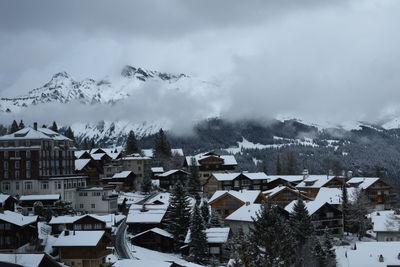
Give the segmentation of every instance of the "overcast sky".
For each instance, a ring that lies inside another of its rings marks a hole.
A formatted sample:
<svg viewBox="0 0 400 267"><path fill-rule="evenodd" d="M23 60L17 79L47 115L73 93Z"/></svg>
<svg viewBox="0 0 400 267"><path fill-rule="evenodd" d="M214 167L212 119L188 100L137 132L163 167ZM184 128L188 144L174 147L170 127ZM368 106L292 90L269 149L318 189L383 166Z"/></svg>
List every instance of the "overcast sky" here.
<svg viewBox="0 0 400 267"><path fill-rule="evenodd" d="M340 123L353 120L376 121L400 115L400 0L302 0L208 1L164 0L122 1L118 0L68 1L40 0L36 1L0 1L0 96L14 96L22 94L47 82L55 72L66 71L78 80L88 77L98 79L119 73L124 65L140 66L160 71L184 73L210 80L217 78L226 84L227 89L217 97L222 98L220 112L222 116L234 119L246 118L287 117L301 118L307 121ZM175 98L158 99L165 104L173 104Z"/></svg>

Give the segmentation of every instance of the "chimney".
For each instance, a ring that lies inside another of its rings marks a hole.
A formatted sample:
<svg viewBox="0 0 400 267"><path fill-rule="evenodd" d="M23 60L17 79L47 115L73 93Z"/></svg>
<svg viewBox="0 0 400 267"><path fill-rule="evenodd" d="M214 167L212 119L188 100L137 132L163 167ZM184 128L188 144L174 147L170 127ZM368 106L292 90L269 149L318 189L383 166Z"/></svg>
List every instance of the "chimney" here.
<svg viewBox="0 0 400 267"><path fill-rule="evenodd" d="M353 171L352 173L352 171L348 171L347 173L347 177L348 179L352 178Z"/></svg>
<svg viewBox="0 0 400 267"><path fill-rule="evenodd" d="M69 230L65 230L64 232L64 236L69 236Z"/></svg>
<svg viewBox="0 0 400 267"><path fill-rule="evenodd" d="M36 121L35 123L34 121L33 126L34 130L37 130L38 127L36 126L38 126Z"/></svg>
<svg viewBox="0 0 400 267"><path fill-rule="evenodd" d="M309 177L309 173L308 169L304 169L302 173L303 177L303 180Z"/></svg>

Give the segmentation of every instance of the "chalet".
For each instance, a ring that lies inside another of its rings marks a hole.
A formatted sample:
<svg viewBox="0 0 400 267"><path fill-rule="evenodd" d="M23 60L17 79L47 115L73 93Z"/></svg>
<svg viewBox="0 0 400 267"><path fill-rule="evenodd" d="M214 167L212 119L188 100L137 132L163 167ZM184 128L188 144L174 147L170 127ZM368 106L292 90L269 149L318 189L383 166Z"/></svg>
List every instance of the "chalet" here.
<svg viewBox="0 0 400 267"><path fill-rule="evenodd" d="M100 267L105 266L105 257L112 252L106 248L109 243L110 240L105 233L105 231L72 231L64 230L59 236L52 246L58 250L60 261L69 266L85 266Z"/></svg>
<svg viewBox="0 0 400 267"><path fill-rule="evenodd" d="M315 199L315 201L326 202L332 205L337 208L341 209L343 192L341 188L335 188L321 187ZM355 192L355 188L348 187L347 190L348 200L351 201L353 200L354 192Z"/></svg>
<svg viewBox="0 0 400 267"><path fill-rule="evenodd" d="M328 203L320 201L309 201L304 203L311 217L311 220L315 230L318 235L322 235L327 227L329 232L333 235L339 236L343 234L343 215L341 211ZM288 204L284 209L290 213L293 213L293 208L297 200L295 200Z"/></svg>
<svg viewBox="0 0 400 267"><path fill-rule="evenodd" d="M244 234L248 234L253 226L254 220L252 220L256 218L257 214L260 210L262 204L247 204L249 205L244 205L227 217L225 218L225 222L231 229L234 234L239 234L237 233L243 232ZM278 207L278 211L283 217L287 219L289 218L289 214L286 210L279 206Z"/></svg>
<svg viewBox="0 0 400 267"><path fill-rule="evenodd" d="M89 151L90 150L78 150L74 151L74 158L77 159L91 159L91 157Z"/></svg>
<svg viewBox="0 0 400 267"><path fill-rule="evenodd" d="M110 185L115 186L116 190L119 191L132 191L134 188L135 174L131 171L121 171L123 172L115 173L112 177L108 177L102 178L103 183Z"/></svg>
<svg viewBox="0 0 400 267"><path fill-rule="evenodd" d="M122 149L118 148L94 148L90 150L90 153L91 155L96 154L105 154L113 160L115 160L122 157Z"/></svg>
<svg viewBox="0 0 400 267"><path fill-rule="evenodd" d="M45 253L33 253L35 254L29 253L0 253L0 266L8 267L18 267L22 266L33 267L60 267L64 266L57 262L51 257Z"/></svg>
<svg viewBox="0 0 400 267"><path fill-rule="evenodd" d="M377 242L400 241L400 215L396 214L394 210L385 210L383 211L376 211L372 212L369 216L371 220L373 226L372 231L375 233Z"/></svg>
<svg viewBox="0 0 400 267"><path fill-rule="evenodd" d="M265 188L268 181L268 178L266 174L262 172L252 173L242 172L240 173L214 173L208 178L203 186L204 191L210 198L215 191L220 190L262 190Z"/></svg>
<svg viewBox="0 0 400 267"><path fill-rule="evenodd" d="M189 173L183 170L170 170L168 171L157 175L155 178L159 179L159 185L161 188L168 189L172 189L175 184L179 181L184 185L187 181L189 176Z"/></svg>
<svg viewBox="0 0 400 267"><path fill-rule="evenodd" d="M188 171L193 164L199 169L200 180L202 184L205 184L207 180L213 173L220 172L227 172L234 171L237 165L236 158L232 155L219 155L213 152L207 152L209 153L194 155L196 156L189 156L185 157L184 167L186 167Z"/></svg>
<svg viewBox="0 0 400 267"><path fill-rule="evenodd" d="M101 162L93 160L90 156L90 158L76 159L75 162L75 172L78 174L85 175L88 177L87 182L88 185L98 185L100 181L99 179L104 171L104 167Z"/></svg>
<svg viewBox="0 0 400 267"><path fill-rule="evenodd" d="M152 179L157 179L157 177L156 176L165 172L163 167L151 167L150 170L150 174Z"/></svg>
<svg viewBox="0 0 400 267"><path fill-rule="evenodd" d="M153 228L138 234L134 235L131 239L132 245L136 245L153 250L160 251L160 252L169 253L173 252L173 236L168 232L162 229L158 228Z"/></svg>
<svg viewBox="0 0 400 267"><path fill-rule="evenodd" d="M149 230L153 228L163 228L163 220L167 211L169 204L170 193L160 193L159 194L147 200L138 202L139 203L130 205L129 211L126 222L128 226L128 231L134 234L137 234Z"/></svg>
<svg viewBox="0 0 400 267"><path fill-rule="evenodd" d="M15 210L15 206L17 202L17 200L13 197L9 195L0 193L0 210L8 210L13 211Z"/></svg>
<svg viewBox="0 0 400 267"><path fill-rule="evenodd" d="M393 187L385 181L383 179L375 177L376 178L353 177L346 183L351 187L359 188L365 193L370 201L371 206L378 210L389 209L397 203L397 195L393 191Z"/></svg>
<svg viewBox="0 0 400 267"><path fill-rule="evenodd" d="M288 204L294 200L298 199L300 197L304 200L310 200L309 198L299 191L290 187L286 186L278 186L274 188L263 192L266 197L274 203L282 207L284 207Z"/></svg>
<svg viewBox="0 0 400 267"><path fill-rule="evenodd" d="M30 212L34 212L34 206L36 202L41 202L44 207L49 208L53 206L55 202L59 201L61 198L60 194L51 194L47 195L24 195L20 197L19 201L19 205L24 208Z"/></svg>
<svg viewBox="0 0 400 267"><path fill-rule="evenodd" d="M118 208L117 200L118 196L114 191L114 186L93 186L95 187L90 187L78 188L76 196L76 204L75 209L78 211L94 213L101 214L106 214L115 213Z"/></svg>
<svg viewBox="0 0 400 267"><path fill-rule="evenodd" d="M16 249L28 243L37 238L38 233L37 226L37 216L24 216L18 213L6 210L0 213L0 249L9 249L11 250Z"/></svg>
<svg viewBox="0 0 400 267"><path fill-rule="evenodd" d="M57 235L66 230L80 230L84 231L103 230L110 234L115 230L115 229L122 221L125 217L124 215L116 215L112 214L104 215L86 214L88 215L72 216L53 216L48 224L51 226L53 235Z"/></svg>
<svg viewBox="0 0 400 267"><path fill-rule="evenodd" d="M216 258L222 261L229 259L229 253L227 253L227 249L226 244L231 236L231 232L229 227L213 227L205 230L209 252L211 256ZM190 242L190 229L187 234L184 242L187 244ZM184 245L182 253L188 255L188 247Z"/></svg>
<svg viewBox="0 0 400 267"><path fill-rule="evenodd" d="M118 159L117 162L118 163L122 166L122 170L125 171L132 171L136 176L136 178L134 184L134 188L139 189L140 189L143 179L146 176L150 176L150 164L152 160L150 157L142 156L138 154L131 154L133 155L126 156Z"/></svg>
<svg viewBox="0 0 400 267"><path fill-rule="evenodd" d="M267 188L262 190L266 190L274 188L281 185L282 186L295 186L302 182L306 177L307 179L307 175L268 175L268 179Z"/></svg>
<svg viewBox="0 0 400 267"><path fill-rule="evenodd" d="M260 191L256 190L246 190L236 191L230 190L232 191L216 191L210 199L208 204L220 215L222 219L224 219L242 206L251 204L256 203L260 203L267 199L264 194Z"/></svg>
<svg viewBox="0 0 400 267"><path fill-rule="evenodd" d="M296 186L297 189L305 193L307 196L311 198L315 198L319 191L321 187L327 187L340 188L343 186L344 182L343 178L335 176L314 175L310 175L300 183Z"/></svg>

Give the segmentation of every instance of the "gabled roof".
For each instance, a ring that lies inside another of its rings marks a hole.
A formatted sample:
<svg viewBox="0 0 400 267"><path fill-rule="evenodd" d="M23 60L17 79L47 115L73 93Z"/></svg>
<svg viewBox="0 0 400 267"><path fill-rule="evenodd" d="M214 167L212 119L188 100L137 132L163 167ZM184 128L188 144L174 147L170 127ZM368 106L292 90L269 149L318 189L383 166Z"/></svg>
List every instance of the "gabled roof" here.
<svg viewBox="0 0 400 267"><path fill-rule="evenodd" d="M330 205L329 203L321 201L304 201L305 206L308 211L310 216L312 215L325 205ZM286 206L285 209L287 211L290 213L294 212L293 211L294 206L297 201L298 200L294 200Z"/></svg>
<svg viewBox="0 0 400 267"><path fill-rule="evenodd" d="M0 256L0 266L2 262L16 264L15 266L34 267L39 267L43 260L46 254L42 253L1 253Z"/></svg>
<svg viewBox="0 0 400 267"><path fill-rule="evenodd" d="M14 140L35 139L45 139L52 140L50 139L57 140L67 140L72 141L72 140L62 135L47 128L39 128L36 130L30 127L26 127L14 133L0 137L0 140Z"/></svg>
<svg viewBox="0 0 400 267"><path fill-rule="evenodd" d="M76 159L75 162L75 170L78 171L79 171L86 167L91 160L92 159Z"/></svg>
<svg viewBox="0 0 400 267"><path fill-rule="evenodd" d="M89 247L93 247L97 245L103 236L105 232L106 231L68 231L68 230L62 232L57 239L53 245L53 247L84 247L88 246ZM66 235L66 231L68 234L69 235Z"/></svg>
<svg viewBox="0 0 400 267"><path fill-rule="evenodd" d="M322 187L333 179L337 177L336 176L318 175L313 175L308 177L298 184L296 187L301 188L320 188Z"/></svg>
<svg viewBox="0 0 400 267"><path fill-rule="evenodd" d="M208 155L208 153L204 153L206 154L200 154L193 156L186 156L185 159L187 166L191 166L192 164L192 158L196 158L195 159L196 166L200 166L199 160L200 161L209 157L216 157L220 158L224 161L223 165L237 165L237 162L234 156L232 155L217 155L211 154L213 155Z"/></svg>
<svg viewBox="0 0 400 267"><path fill-rule="evenodd" d="M369 216L370 217L373 224L373 231L376 232L396 232L400 233L400 215L394 214L396 213L392 210L387 210L383 211L376 211L372 212Z"/></svg>
<svg viewBox="0 0 400 267"><path fill-rule="evenodd" d="M50 225L59 224L72 224L77 221L83 218L88 216L98 220L106 223L106 228L110 228L122 220L127 216L123 215L119 215L109 214L105 215L85 214L87 215L73 216L68 215L62 216L53 216L48 224Z"/></svg>
<svg viewBox="0 0 400 267"><path fill-rule="evenodd" d="M90 156L91 156L93 160L100 160L107 156L110 157L105 153L93 153L95 154L90 154Z"/></svg>
<svg viewBox="0 0 400 267"><path fill-rule="evenodd" d="M207 239L207 243L211 244L213 243L218 244L225 243L227 242L229 237L230 229L229 227L212 227L214 228L209 228L205 230L206 235ZM185 243L189 243L190 241L190 234L191 236L190 229L187 234L185 239Z"/></svg>
<svg viewBox="0 0 400 267"><path fill-rule="evenodd" d="M316 197L315 196L315 201L326 202L333 205L338 205L342 204L342 189L340 188L335 188L321 187ZM347 188L347 192L348 198L351 202L354 194L355 188Z"/></svg>
<svg viewBox="0 0 400 267"><path fill-rule="evenodd" d="M10 223L15 225L22 226L28 225L33 223L37 221L38 217L39 216L25 216L19 213L14 212L6 210L2 213L0 213L0 220L2 220Z"/></svg>
<svg viewBox="0 0 400 267"><path fill-rule="evenodd" d="M74 151L74 156L78 159L80 159L83 155L87 153L89 155L90 155L89 152L89 150L76 150L78 151Z"/></svg>
<svg viewBox="0 0 400 267"><path fill-rule="evenodd" d="M115 174L114 174L112 178L115 179L123 178L127 178L130 175L134 173L131 171L123 171Z"/></svg>
<svg viewBox="0 0 400 267"><path fill-rule="evenodd" d="M381 179L377 177L354 177L347 181L347 183L352 186L357 186L357 187L362 189L366 189L379 180Z"/></svg>
<svg viewBox="0 0 400 267"><path fill-rule="evenodd" d="M157 177L168 177L168 176L178 172L182 172L186 174L190 174L189 173L183 170L177 169L173 169L175 170L170 170L161 174L158 174Z"/></svg>
<svg viewBox="0 0 400 267"><path fill-rule="evenodd" d="M45 195L22 195L19 200L22 201L32 201L49 200L59 200L61 198L60 195L61 194L49 194Z"/></svg>
<svg viewBox="0 0 400 267"><path fill-rule="evenodd" d="M226 195L230 195L239 200L245 203L247 202L254 203L259 195L263 193L262 192L258 190L242 190L238 191L232 190L217 190L210 199L208 203L211 203L222 197Z"/></svg>
<svg viewBox="0 0 400 267"><path fill-rule="evenodd" d="M127 221L125 221L129 224L130 223L148 223L157 224L161 222L167 210L168 209L148 209L146 205L146 211L142 211L137 209L130 209L128 214Z"/></svg>
<svg viewBox="0 0 400 267"><path fill-rule="evenodd" d="M10 195L0 193L0 203L4 203L7 199L11 197Z"/></svg>
<svg viewBox="0 0 400 267"><path fill-rule="evenodd" d="M173 238L173 235L166 231L162 229L156 227L148 230L135 235L131 238L133 238L137 237L149 232L153 232L162 236L169 238Z"/></svg>
<svg viewBox="0 0 400 267"><path fill-rule="evenodd" d="M268 175L268 182L272 182L278 179L282 179L288 182L294 183L299 182L300 182L304 179L304 175Z"/></svg>
<svg viewBox="0 0 400 267"><path fill-rule="evenodd" d="M299 191L293 189L286 186L280 186L282 185L278 186L272 189L264 191L263 193L268 197L272 197L282 191L286 189L287 190L291 191L296 194L300 193L299 192Z"/></svg>
<svg viewBox="0 0 400 267"><path fill-rule="evenodd" d="M229 181L233 180L242 175L246 177L251 180L267 180L268 176L263 172L247 173L249 172L238 172L234 173L212 173L213 176L219 181Z"/></svg>
<svg viewBox="0 0 400 267"><path fill-rule="evenodd" d="M248 205L244 205L225 218L225 220L230 221L236 221L253 222L253 220L254 219L251 219L256 217L256 213L260 211L261 207L261 204L256 204L255 203Z"/></svg>

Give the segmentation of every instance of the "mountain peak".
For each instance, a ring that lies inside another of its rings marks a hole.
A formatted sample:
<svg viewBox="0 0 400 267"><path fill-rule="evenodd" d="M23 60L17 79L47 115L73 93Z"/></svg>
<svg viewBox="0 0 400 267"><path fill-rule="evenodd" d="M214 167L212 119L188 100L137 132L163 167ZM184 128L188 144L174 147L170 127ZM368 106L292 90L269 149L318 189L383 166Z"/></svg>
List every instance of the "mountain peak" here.
<svg viewBox="0 0 400 267"><path fill-rule="evenodd" d="M51 80L63 78L66 79L72 78L71 77L67 72L63 71L61 72L59 72L53 75Z"/></svg>
<svg viewBox="0 0 400 267"><path fill-rule="evenodd" d="M121 72L121 75L124 77L131 77L135 75L133 74L135 74L137 70L136 68L129 65L125 65L127 66L124 66Z"/></svg>

